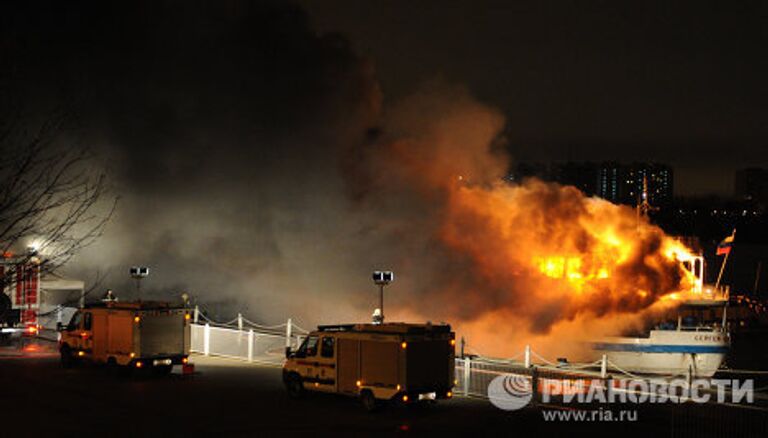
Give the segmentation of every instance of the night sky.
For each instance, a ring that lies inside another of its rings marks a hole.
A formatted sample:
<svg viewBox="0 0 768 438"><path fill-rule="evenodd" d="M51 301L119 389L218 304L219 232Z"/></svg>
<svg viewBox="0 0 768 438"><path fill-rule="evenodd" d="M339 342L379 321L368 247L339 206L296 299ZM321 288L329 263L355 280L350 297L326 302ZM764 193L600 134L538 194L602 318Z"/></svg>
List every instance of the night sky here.
<svg viewBox="0 0 768 438"><path fill-rule="evenodd" d="M373 58L386 98L409 92L420 82L437 76L466 85L481 101L500 108L507 117L512 156L524 160L651 160L671 163L676 169L677 194L731 193L734 168L768 165L768 84L768 61L766 57L768 6L763 2L719 2L593 1L589 2L449 1L425 2L391 1L356 2L331 0L302 2L319 29L341 31L350 37L358 51Z"/></svg>
<svg viewBox="0 0 768 438"><path fill-rule="evenodd" d="M367 309L368 272L386 265L401 273L415 268L407 261L421 250L433 262L434 248L398 227L419 219L420 210L396 195L389 207L406 215L382 215L383 206L358 203L367 190L360 165L370 144L419 127L402 114L451 110L464 106L503 127L500 143L515 160L559 161L572 160L660 161L674 165L677 194L731 193L735 168L768 165L766 29L766 5L647 2L413 2L309 1L300 3L227 1L207 2L136 1L132 2L58 1L12 1L0 3L0 85L4 103L30 114L30 125L53 109L66 110L72 118L56 142L85 145L96 153L94 165L107 173L112 194L120 198L117 212L102 240L78 257L69 274L89 281L97 269L120 294L131 288L126 267L144 263L154 270L146 290L188 290L209 302L233 300L265 320L274 319L298 292L318 306L294 312L344 314L346 308ZM327 298L339 290L361 292L340 303ZM407 103L415 93L426 103ZM435 273L447 269L435 261Z"/></svg>
<svg viewBox="0 0 768 438"><path fill-rule="evenodd" d="M737 5L714 2L559 2L355 1L330 0L300 2L300 7L280 2L147 2L101 5L96 2L8 2L3 5L4 61L21 56L48 70L42 80L56 93L81 102L97 93L95 86L109 78L110 98L133 99L132 106L149 104L134 92L154 94L148 99L161 100L151 87L164 87L162 81L174 81L168 95L208 74L210 79L228 75L229 80L195 86L196 92L229 94L270 93L281 85L293 84L292 95L304 102L267 95L274 119L300 117L315 105L319 85L311 67L290 59L293 48L309 54L313 47L297 48L296 31L349 45L347 56L365 58L372 80L378 81L385 102L396 100L435 78L464 86L481 101L498 108L507 118L506 133L513 159L546 161L579 160L662 161L676 167L677 194L731 193L735 168L768 165L768 125L766 121L768 62L764 54L768 8L763 2L741 2ZM255 79L269 75L283 83L262 91L239 75ZM260 60L243 61L243 50L260 49ZM16 59L12 68L21 76L29 76ZM145 79L144 90L129 90ZM36 41L35 52L21 45ZM326 54L314 53L315 63ZM193 105L192 99L174 105ZM40 82L30 87L40 93ZM257 68L263 60L268 70Z"/></svg>

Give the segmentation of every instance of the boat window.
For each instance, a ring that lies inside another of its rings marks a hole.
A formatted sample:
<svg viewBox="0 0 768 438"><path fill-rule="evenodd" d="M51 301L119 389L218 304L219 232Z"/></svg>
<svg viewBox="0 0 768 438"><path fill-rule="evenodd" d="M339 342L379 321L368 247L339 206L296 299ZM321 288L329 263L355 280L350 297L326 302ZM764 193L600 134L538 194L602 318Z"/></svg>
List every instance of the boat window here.
<svg viewBox="0 0 768 438"><path fill-rule="evenodd" d="M703 328L706 326L702 322L702 318L696 315L690 315L682 317L682 330L694 330L698 328Z"/></svg>
<svg viewBox="0 0 768 438"><path fill-rule="evenodd" d="M658 327L659 330L676 330L677 326L677 323L673 321L665 321L661 323L660 323Z"/></svg>

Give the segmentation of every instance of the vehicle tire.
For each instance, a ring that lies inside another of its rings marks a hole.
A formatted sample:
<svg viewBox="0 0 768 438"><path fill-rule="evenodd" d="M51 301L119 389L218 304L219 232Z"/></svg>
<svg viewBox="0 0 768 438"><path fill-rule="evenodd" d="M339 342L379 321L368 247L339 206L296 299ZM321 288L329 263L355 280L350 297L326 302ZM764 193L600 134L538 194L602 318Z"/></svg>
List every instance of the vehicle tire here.
<svg viewBox="0 0 768 438"><path fill-rule="evenodd" d="M360 396L360 400L364 408L368 412L374 412L380 407L379 403L376 399L372 391L366 389L366 390L361 391Z"/></svg>
<svg viewBox="0 0 768 438"><path fill-rule="evenodd" d="M153 374L160 376L165 376L170 374L172 370L172 365L160 365L152 367L152 370Z"/></svg>
<svg viewBox="0 0 768 438"><path fill-rule="evenodd" d="M60 360L62 367L66 369L71 368L75 365L75 359L69 346L65 344L60 349Z"/></svg>
<svg viewBox="0 0 768 438"><path fill-rule="evenodd" d="M106 367L107 373L112 375L117 374L118 366L118 364L115 357L111 356L107 359L106 363Z"/></svg>
<svg viewBox="0 0 768 438"><path fill-rule="evenodd" d="M285 385L287 390L290 397L294 399L298 399L302 398L305 394L305 392L300 376L294 373L288 375L285 381Z"/></svg>

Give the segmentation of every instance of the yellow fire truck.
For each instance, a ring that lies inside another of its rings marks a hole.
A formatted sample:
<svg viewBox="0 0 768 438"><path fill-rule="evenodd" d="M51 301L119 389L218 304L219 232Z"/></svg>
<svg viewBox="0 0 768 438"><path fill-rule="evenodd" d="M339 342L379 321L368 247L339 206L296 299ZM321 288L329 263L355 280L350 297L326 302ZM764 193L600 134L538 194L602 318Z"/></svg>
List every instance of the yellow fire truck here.
<svg viewBox="0 0 768 438"><path fill-rule="evenodd" d="M117 366L125 366L133 368L150 368L159 374L170 373L174 364L187 365L190 345L190 313L185 309L171 306L164 302L149 302L143 301L125 303L111 302L86 307L77 311L67 326L62 330L59 343L61 362L64 367L70 367L83 360Z"/></svg>
<svg viewBox="0 0 768 438"><path fill-rule="evenodd" d="M383 401L395 401L407 404L420 401L451 398L454 381L455 336L449 325L385 323L381 324L359 324L320 326L308 335L296 351L286 351L287 359L283 368L283 380L291 397L301 397L306 390L343 394L358 397L368 411L376 409Z"/></svg>

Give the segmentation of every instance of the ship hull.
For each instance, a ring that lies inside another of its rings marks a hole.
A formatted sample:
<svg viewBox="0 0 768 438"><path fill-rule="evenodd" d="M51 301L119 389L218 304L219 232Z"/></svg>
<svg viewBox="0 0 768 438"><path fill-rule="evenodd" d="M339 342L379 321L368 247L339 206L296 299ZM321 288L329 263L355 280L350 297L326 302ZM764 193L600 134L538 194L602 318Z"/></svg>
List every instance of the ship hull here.
<svg viewBox="0 0 768 438"><path fill-rule="evenodd" d="M690 373L694 377L712 377L723 363L729 348L729 336L721 331L697 331L653 330L647 338L622 337L605 338L591 346L599 356L604 354L612 367L632 373L674 376L686 376Z"/></svg>

